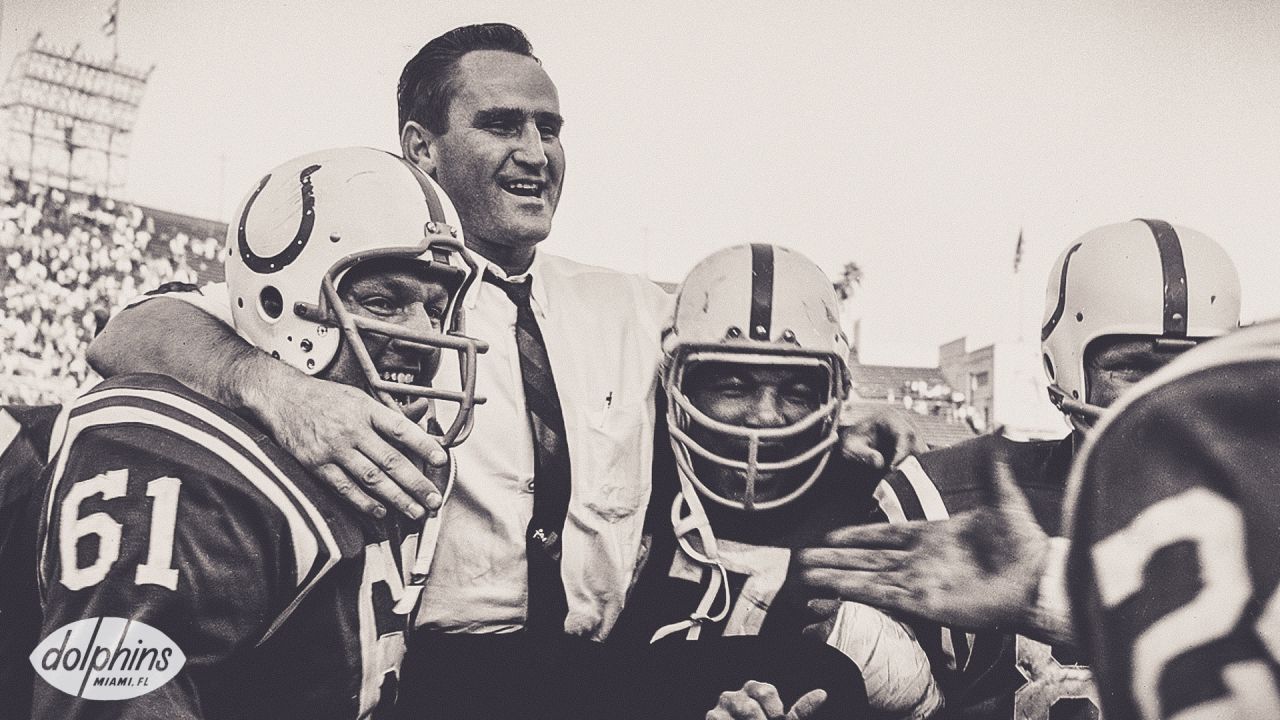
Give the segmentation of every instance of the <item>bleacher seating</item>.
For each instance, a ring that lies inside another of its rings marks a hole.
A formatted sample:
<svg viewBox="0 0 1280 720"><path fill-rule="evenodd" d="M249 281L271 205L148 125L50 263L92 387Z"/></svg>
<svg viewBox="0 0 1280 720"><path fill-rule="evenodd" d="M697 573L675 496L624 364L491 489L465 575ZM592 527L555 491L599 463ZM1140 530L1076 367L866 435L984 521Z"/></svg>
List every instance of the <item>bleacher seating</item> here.
<svg viewBox="0 0 1280 720"><path fill-rule="evenodd" d="M0 179L0 403L37 403L64 400L82 384L94 379L85 359L86 346L107 318L135 295L169 281L200 282L222 278L220 255L225 229L222 224L83 195L68 195L63 191L5 178Z"/></svg>

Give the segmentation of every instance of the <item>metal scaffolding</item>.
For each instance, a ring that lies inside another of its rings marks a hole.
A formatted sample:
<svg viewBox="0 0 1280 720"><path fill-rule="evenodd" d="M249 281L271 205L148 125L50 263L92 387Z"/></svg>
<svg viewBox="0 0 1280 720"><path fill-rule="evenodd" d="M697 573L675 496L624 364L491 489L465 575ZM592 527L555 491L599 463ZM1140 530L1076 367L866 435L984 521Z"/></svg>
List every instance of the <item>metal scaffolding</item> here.
<svg viewBox="0 0 1280 720"><path fill-rule="evenodd" d="M143 71L119 63L117 59L99 60L81 55L79 45L69 49L53 45L37 33L28 48L17 54L0 96L0 127L5 133L4 162L13 177L81 193L110 197L122 186L132 132L146 84L153 67Z"/></svg>

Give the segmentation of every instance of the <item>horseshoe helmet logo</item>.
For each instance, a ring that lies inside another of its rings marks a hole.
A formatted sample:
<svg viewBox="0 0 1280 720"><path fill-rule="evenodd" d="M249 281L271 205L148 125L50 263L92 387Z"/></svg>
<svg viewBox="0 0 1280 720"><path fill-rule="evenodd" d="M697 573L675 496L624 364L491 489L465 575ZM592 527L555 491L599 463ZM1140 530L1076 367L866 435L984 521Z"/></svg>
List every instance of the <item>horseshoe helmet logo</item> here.
<svg viewBox="0 0 1280 720"><path fill-rule="evenodd" d="M263 257L255 254L249 246L245 229L248 216L254 202L270 180L271 174L264 176L246 202L238 224L237 246L245 264L254 272L262 274L275 273L296 260L309 241L315 222L315 207L314 191L310 176L322 167L318 164L313 164L303 169L299 175L302 209L299 225L292 241L281 252L269 257Z"/></svg>

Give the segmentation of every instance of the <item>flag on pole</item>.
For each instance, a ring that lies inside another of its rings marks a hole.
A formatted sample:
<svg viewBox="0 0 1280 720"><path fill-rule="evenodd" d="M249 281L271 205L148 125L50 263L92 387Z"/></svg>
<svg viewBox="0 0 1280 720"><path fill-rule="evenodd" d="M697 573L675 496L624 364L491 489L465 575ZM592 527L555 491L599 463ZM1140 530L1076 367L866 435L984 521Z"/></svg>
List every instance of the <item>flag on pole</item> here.
<svg viewBox="0 0 1280 720"><path fill-rule="evenodd" d="M114 37L117 31L119 7L119 0L114 0L107 11L107 15L101 28L102 32L108 37Z"/></svg>
<svg viewBox="0 0 1280 720"><path fill-rule="evenodd" d="M1019 269L1022 257L1023 247L1023 232L1020 227L1018 238L1016 243L1013 261L1013 270L1016 274Z"/></svg>

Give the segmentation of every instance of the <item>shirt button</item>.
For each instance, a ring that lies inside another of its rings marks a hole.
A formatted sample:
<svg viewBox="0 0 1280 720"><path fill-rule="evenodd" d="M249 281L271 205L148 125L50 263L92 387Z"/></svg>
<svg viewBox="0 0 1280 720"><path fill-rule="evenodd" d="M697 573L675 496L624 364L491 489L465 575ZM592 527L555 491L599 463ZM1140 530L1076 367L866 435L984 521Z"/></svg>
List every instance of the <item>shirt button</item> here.
<svg viewBox="0 0 1280 720"><path fill-rule="evenodd" d="M533 493L535 489L535 480L531 480L526 483L526 488L528 493Z"/></svg>

